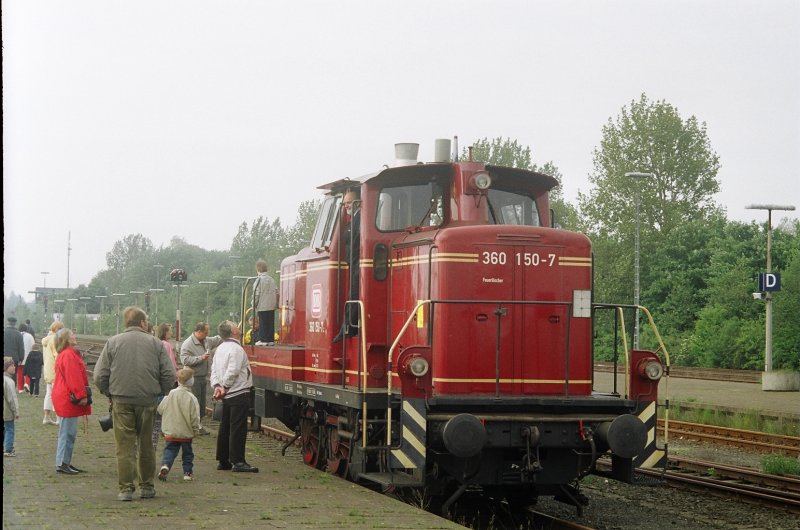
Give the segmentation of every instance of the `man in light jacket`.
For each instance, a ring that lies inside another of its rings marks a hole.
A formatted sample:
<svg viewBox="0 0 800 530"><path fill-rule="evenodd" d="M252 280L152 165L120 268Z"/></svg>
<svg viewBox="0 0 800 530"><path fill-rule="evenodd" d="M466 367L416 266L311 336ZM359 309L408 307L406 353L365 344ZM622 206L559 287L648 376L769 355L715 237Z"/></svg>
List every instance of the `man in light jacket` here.
<svg viewBox="0 0 800 530"><path fill-rule="evenodd" d="M217 349L212 362L211 383L214 390L213 399L223 401L222 417L218 433L216 457L219 462L217 469L238 472L258 472L258 468L249 465L245 459L245 451L247 428L247 419L250 406L250 394L253 383L249 362L245 352L240 343L241 331L236 324L230 321L223 321L218 328L219 336L223 338L223 342Z"/></svg>
<svg viewBox="0 0 800 530"><path fill-rule="evenodd" d="M146 313L138 307L127 307L123 313L126 329L108 340L95 366L94 381L100 392L111 398L113 426L116 445L119 489L118 500L132 501L138 471L140 497L146 499L154 497L155 452L151 439L155 418L158 396L168 394L176 378L175 370L161 341L147 331L149 324Z"/></svg>
<svg viewBox="0 0 800 530"><path fill-rule="evenodd" d="M210 351L223 342L220 336L209 337L209 325L204 322L199 322L196 326L194 331L182 344L180 350L181 363L186 367L192 368L194 372L194 382L192 388L192 392L198 400L200 408L201 424L201 434L206 435L210 434L202 425L202 420L206 412L206 401Z"/></svg>

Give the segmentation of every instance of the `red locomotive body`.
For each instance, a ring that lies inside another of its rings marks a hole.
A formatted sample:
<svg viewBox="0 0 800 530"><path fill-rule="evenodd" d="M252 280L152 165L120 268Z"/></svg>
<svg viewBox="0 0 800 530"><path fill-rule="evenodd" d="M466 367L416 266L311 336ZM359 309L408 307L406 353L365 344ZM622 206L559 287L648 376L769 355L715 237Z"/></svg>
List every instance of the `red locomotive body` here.
<svg viewBox="0 0 800 530"><path fill-rule="evenodd" d="M662 459L649 428L654 419L655 389L663 371L657 355L639 352L630 368L630 386L644 389L639 398L593 392L592 244L584 235L553 228L547 193L558 181L541 173L471 162L404 165L352 180L340 180L324 186L326 195L311 245L281 265L279 340L275 346L248 346L256 388L254 408L259 417L275 417L299 431L306 463L355 480L402 488L420 488L447 509L469 487L487 488L513 502L533 502L540 495L554 495L578 506L584 501L572 483L593 470L598 456L611 454L614 478L630 481L635 464ZM360 222L346 213L341 199L347 190L359 191ZM358 296L350 299L350 280L358 281ZM345 339L334 341L341 330Z"/></svg>

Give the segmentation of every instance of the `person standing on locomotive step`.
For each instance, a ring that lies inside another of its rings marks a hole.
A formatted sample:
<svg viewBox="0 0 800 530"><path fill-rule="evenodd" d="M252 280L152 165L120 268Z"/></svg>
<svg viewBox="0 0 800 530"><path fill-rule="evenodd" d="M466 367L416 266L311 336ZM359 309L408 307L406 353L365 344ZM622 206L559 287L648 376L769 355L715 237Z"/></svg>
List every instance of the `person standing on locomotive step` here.
<svg viewBox="0 0 800 530"><path fill-rule="evenodd" d="M147 332L148 322L146 313L140 308L133 306L125 308L123 313L126 329L121 333L110 338L106 343L95 366L94 381L100 392L112 399L113 432L115 438L119 488L118 501L132 501L137 473L141 499L147 499L155 497L154 483L156 464L155 452L151 440L154 424L158 396L170 392L176 377L171 361L160 340Z"/></svg>
<svg viewBox="0 0 800 530"><path fill-rule="evenodd" d="M43 377L46 387L46 392L43 407L43 417L42 424L46 424L59 425L58 418L55 412L52 400L52 388L55 376L55 365L58 353L55 347L55 334L61 329L65 327L62 321L54 321L50 326L48 335L42 339L43 355Z"/></svg>
<svg viewBox="0 0 800 530"><path fill-rule="evenodd" d="M235 472L258 472L258 468L248 464L245 459L245 451L247 428L247 418L250 407L251 396L250 395L253 384L249 362L246 354L240 343L241 331L232 321L224 321L218 326L219 335L225 340L217 349L213 359L211 374L211 383L214 389L213 399L222 400L223 406L217 441L216 456L218 463L217 470L231 470Z"/></svg>
<svg viewBox="0 0 800 530"><path fill-rule="evenodd" d="M181 344L180 355L181 363L186 367L192 368L194 372L194 384L192 388L192 392L198 400L200 408L201 420L201 434L206 435L210 434L202 425L202 418L205 416L209 366L209 351L221 344L223 339L218 336L209 337L209 327L207 323L201 322L196 325L194 332Z"/></svg>
<svg viewBox="0 0 800 530"><path fill-rule="evenodd" d="M56 349L59 353L55 368L55 379L53 387L53 402L58 415L61 419L59 427L55 464L57 473L69 475L75 475L82 471L71 464L74 447L77 436L79 417L91 415L92 409L89 400L87 371L82 357L75 347L78 343L74 334L69 328L63 328L55 335L55 343Z"/></svg>
<svg viewBox="0 0 800 530"><path fill-rule="evenodd" d="M258 276L254 286L253 313L258 316L259 322L257 346L270 345L274 344L274 331L275 311L277 304L277 291L274 279L267 273L268 265L265 260L259 259L256 264L256 269Z"/></svg>
<svg viewBox="0 0 800 530"><path fill-rule="evenodd" d="M360 251L360 193L358 188L347 190L343 199L343 205L351 220L345 228L345 256L349 269L349 283L348 300L357 300L359 295ZM348 326L347 337L358 336L359 305L355 304L347 304L344 311L345 319L339 332L333 339L334 343L341 341L344 335L345 321Z"/></svg>

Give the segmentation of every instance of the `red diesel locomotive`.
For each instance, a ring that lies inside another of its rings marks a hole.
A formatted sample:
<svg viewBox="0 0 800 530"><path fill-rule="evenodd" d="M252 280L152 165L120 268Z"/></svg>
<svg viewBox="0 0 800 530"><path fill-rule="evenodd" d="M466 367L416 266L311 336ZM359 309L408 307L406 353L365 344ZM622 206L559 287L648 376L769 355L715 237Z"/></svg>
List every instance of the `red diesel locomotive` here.
<svg viewBox="0 0 800 530"><path fill-rule="evenodd" d="M248 346L255 388L255 416L277 418L298 433L305 463L358 482L382 485L385 489L416 488L445 511L468 489L479 489L514 503L534 503L539 495L551 495L579 507L586 502L577 489L580 478L595 471L597 457L611 455L611 477L630 482L635 467L664 461L664 451L655 448L655 413L658 382L665 370L655 352L626 351L626 393L593 391L593 329L596 310L613 306L592 304L592 245L585 235L554 228L547 195L558 181L541 173L474 162L415 163L415 151L394 167L353 179L337 180L321 187L326 193L311 245L281 263L278 341L272 346ZM349 191L361 194L355 205L360 222L347 213L342 197Z"/></svg>

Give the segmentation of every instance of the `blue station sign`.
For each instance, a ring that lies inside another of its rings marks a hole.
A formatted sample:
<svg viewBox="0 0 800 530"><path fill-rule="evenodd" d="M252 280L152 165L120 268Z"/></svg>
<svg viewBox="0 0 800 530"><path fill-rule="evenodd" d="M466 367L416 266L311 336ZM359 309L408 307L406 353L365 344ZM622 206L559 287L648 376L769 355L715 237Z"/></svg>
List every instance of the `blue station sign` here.
<svg viewBox="0 0 800 530"><path fill-rule="evenodd" d="M758 292L775 292L780 291L780 273L758 273Z"/></svg>

